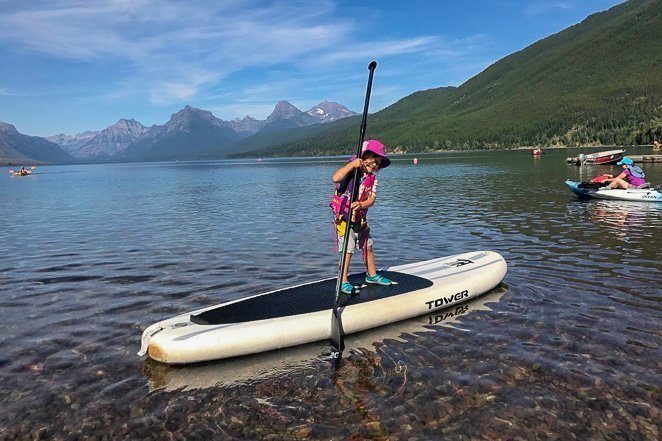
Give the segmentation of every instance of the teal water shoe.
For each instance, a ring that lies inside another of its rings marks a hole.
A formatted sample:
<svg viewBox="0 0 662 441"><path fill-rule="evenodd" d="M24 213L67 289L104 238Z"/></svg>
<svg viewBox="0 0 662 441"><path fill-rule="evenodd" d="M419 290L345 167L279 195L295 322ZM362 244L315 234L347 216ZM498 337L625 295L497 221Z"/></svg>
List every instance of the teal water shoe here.
<svg viewBox="0 0 662 441"><path fill-rule="evenodd" d="M377 273L373 276L366 275L365 282L369 284L374 284L387 286L388 285L397 285L398 283L380 275Z"/></svg>
<svg viewBox="0 0 662 441"><path fill-rule="evenodd" d="M354 286L351 283L347 282L343 282L341 286L341 292L345 294L352 294L354 290Z"/></svg>

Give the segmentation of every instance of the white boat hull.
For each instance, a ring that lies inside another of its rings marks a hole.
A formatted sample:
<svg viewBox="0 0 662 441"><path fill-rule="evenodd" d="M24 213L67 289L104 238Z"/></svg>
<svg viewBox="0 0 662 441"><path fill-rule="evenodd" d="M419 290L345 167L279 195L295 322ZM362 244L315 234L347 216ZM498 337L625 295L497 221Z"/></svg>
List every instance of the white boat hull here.
<svg viewBox="0 0 662 441"><path fill-rule="evenodd" d="M635 201L662 202L662 193L659 192L653 189L602 189L597 191L596 191L593 197L600 199L611 200L616 200Z"/></svg>

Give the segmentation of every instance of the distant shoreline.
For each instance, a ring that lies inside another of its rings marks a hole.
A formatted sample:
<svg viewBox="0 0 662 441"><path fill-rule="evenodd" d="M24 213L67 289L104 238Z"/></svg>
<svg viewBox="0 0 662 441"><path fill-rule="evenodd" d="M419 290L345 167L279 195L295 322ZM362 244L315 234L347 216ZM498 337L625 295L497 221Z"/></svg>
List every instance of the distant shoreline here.
<svg viewBox="0 0 662 441"><path fill-rule="evenodd" d="M310 158L341 158L347 156L351 156L349 152L346 154L311 156L236 156L220 158L199 158L177 159L158 161L145 161L129 162L119 161L93 162L85 161L62 163L46 163L42 161L28 161L20 162L0 160L0 167L17 167L28 165L42 166L55 165L86 165L117 164L162 163L195 161L244 160L251 160L297 158L301 159ZM389 154L396 157L401 156L405 157L419 155L423 156L427 155L449 153L483 152L506 151L522 151L533 150L539 148L543 150L598 149L623 149L627 150L633 148L652 148L653 144L647 144L643 145L629 145L625 146L617 145L585 146L576 147L574 146L551 146L547 147L531 146L497 149L443 149L426 151L406 152L401 152L396 149Z"/></svg>
<svg viewBox="0 0 662 441"><path fill-rule="evenodd" d="M619 149L644 148L653 147L652 143L642 145L624 145L572 146L550 146L546 147L536 146L529 146L493 149L489 148L463 149L444 149L421 151L404 152L395 147L391 149L387 146L388 155L401 156L424 155L446 153L479 152L510 151L523 151L539 149L546 150L594 149L602 149L606 150ZM253 155L232 155L224 159L266 159L295 158L324 157L328 158L333 157L351 156L349 152L346 154L341 154L314 156L302 156L268 155L263 156Z"/></svg>

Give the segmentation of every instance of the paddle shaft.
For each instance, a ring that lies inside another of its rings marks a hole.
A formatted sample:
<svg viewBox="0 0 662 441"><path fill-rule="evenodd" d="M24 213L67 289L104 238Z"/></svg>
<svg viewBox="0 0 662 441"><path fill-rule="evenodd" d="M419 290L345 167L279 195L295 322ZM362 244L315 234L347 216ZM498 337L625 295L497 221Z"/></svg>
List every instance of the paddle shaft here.
<svg viewBox="0 0 662 441"><path fill-rule="evenodd" d="M350 195L348 214L339 265L332 319L332 330L331 343L338 351L342 351L344 347L342 324L340 318L338 307L342 283L342 278L347 259L347 251L351 227L353 211L351 208L352 203L357 199L359 186L358 179L360 169L356 168L353 170L352 189ZM362 118L360 129L359 141L357 146L356 157L360 158L365 135L372 84L375 69L377 65L376 61L372 61L368 66L369 74Z"/></svg>

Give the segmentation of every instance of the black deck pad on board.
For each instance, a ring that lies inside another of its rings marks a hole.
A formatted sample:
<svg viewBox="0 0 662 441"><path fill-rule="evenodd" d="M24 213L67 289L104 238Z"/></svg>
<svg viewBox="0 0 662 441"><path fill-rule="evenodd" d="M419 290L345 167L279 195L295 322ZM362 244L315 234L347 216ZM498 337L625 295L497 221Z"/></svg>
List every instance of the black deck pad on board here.
<svg viewBox="0 0 662 441"><path fill-rule="evenodd" d="M191 322L202 325L215 325L255 321L296 315L332 309L335 300L336 278L301 286L288 288L268 294L251 298L228 305L215 308L190 317ZM339 301L340 307L363 303L408 293L433 286L433 282L425 278L397 272L384 271L379 273L392 280L397 281L398 285L383 286L369 284L360 290L359 295L351 295L341 294ZM349 280L353 285L358 285L364 282L365 274L349 275Z"/></svg>

